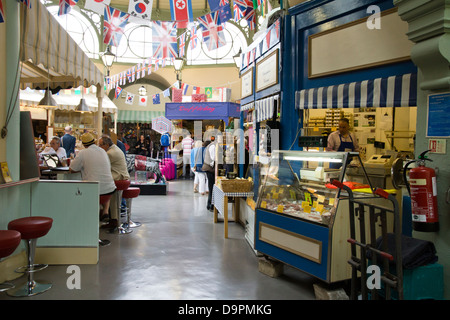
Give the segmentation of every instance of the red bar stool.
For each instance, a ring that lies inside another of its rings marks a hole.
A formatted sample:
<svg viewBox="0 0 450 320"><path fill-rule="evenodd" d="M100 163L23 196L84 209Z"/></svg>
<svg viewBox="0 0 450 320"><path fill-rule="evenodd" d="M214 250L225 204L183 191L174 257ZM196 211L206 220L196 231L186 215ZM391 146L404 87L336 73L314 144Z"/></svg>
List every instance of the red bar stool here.
<svg viewBox="0 0 450 320"><path fill-rule="evenodd" d="M12 230L0 230L0 259L7 257L13 253L20 243L21 239L21 235L18 231ZM15 287L13 284L4 282L0 284L0 292L4 292L4 291L12 289Z"/></svg>
<svg viewBox="0 0 450 320"><path fill-rule="evenodd" d="M118 211L117 213L118 221L119 222L120 222L120 214L121 212L120 207L121 209L122 195L124 190L128 189L129 185L130 187L131 181L129 180L116 180L115 182L116 186L117 198L116 207ZM120 228L120 223L119 223L119 227L118 229L119 233L123 233Z"/></svg>
<svg viewBox="0 0 450 320"><path fill-rule="evenodd" d="M111 200L112 194L109 194L105 195L100 195L99 199L100 205L103 205L109 201ZM110 241L106 239L99 239L98 241L100 246L106 246L110 244Z"/></svg>
<svg viewBox="0 0 450 320"><path fill-rule="evenodd" d="M132 187L127 189L123 191L122 197L126 200L127 206L127 222L121 225L122 233L131 233L132 231L130 228L138 227L141 226L141 223L131 221L131 209L132 199L138 197L140 193L140 188L136 187Z"/></svg>
<svg viewBox="0 0 450 320"><path fill-rule="evenodd" d="M28 273L28 281L20 287L7 291L8 295L16 297L32 296L47 291L52 287L52 283L42 283L34 281L33 276L35 272L45 269L48 265L44 264L34 264L34 261L37 239L46 235L52 227L53 219L47 217L36 216L32 217L20 218L9 222L8 227L9 230L16 230L21 234L21 238L25 240L27 252L28 262L27 266L21 267L15 270L18 273Z"/></svg>

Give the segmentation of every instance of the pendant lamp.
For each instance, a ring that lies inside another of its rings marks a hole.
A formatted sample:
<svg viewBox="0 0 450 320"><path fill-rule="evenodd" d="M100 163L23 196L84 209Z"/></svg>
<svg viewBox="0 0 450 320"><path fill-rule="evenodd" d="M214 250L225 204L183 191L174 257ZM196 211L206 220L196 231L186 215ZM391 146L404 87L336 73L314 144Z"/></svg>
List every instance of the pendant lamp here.
<svg viewBox="0 0 450 320"><path fill-rule="evenodd" d="M84 97L80 99L80 102L75 109L75 111L80 112L90 112L90 110L87 104L86 103L86 99L85 101Z"/></svg>
<svg viewBox="0 0 450 320"><path fill-rule="evenodd" d="M39 103L38 106L48 109L49 108L57 108L57 104L52 96L49 86L45 92L44 96Z"/></svg>

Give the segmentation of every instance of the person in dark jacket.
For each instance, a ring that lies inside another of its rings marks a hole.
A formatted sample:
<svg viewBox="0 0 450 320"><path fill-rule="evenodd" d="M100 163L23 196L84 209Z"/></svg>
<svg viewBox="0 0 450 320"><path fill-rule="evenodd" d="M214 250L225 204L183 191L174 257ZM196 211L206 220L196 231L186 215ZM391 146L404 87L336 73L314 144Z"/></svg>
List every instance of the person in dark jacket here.
<svg viewBox="0 0 450 320"><path fill-rule="evenodd" d="M75 155L75 151L76 139L72 134L72 127L70 126L66 126L65 129L65 134L61 139L61 141L62 147L66 150L66 154L69 159L73 153L74 157Z"/></svg>

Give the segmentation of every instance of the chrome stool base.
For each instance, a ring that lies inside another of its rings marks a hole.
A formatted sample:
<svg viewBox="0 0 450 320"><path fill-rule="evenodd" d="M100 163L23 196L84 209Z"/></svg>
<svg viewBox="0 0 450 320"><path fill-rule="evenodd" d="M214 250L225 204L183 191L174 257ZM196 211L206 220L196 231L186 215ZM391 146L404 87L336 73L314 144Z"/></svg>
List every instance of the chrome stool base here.
<svg viewBox="0 0 450 320"><path fill-rule="evenodd" d="M31 273L40 271L48 267L48 265L46 264L35 264L28 266L24 266L20 267L15 270L16 273Z"/></svg>
<svg viewBox="0 0 450 320"><path fill-rule="evenodd" d="M118 226L118 233L121 234L128 234L133 232L133 230L128 227L127 223L123 223L119 228Z"/></svg>
<svg viewBox="0 0 450 320"><path fill-rule="evenodd" d="M10 290L15 288L15 285L11 283L10 283L5 282L0 284L0 292L2 292Z"/></svg>
<svg viewBox="0 0 450 320"><path fill-rule="evenodd" d="M44 292L48 290L52 287L52 283L41 283L34 281L29 281L21 286L11 290L9 290L6 292L9 296L18 297L24 297L33 296Z"/></svg>

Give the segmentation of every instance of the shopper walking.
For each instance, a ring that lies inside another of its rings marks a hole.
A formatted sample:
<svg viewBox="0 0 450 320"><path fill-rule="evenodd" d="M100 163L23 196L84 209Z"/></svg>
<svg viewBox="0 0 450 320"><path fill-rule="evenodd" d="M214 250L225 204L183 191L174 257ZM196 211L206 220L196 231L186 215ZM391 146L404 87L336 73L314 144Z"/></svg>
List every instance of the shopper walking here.
<svg viewBox="0 0 450 320"><path fill-rule="evenodd" d="M191 151L193 147L194 142L192 138L190 133L181 141L183 152L183 175L185 179L190 179L193 175L191 174L190 165Z"/></svg>
<svg viewBox="0 0 450 320"><path fill-rule="evenodd" d="M202 167L202 171L206 172L207 177L208 181L208 188L209 192L208 196L207 207L208 210L213 211L212 200L212 195L213 187L215 183L215 160L216 144L210 142L212 141L206 140L204 146L205 146L204 155L204 163Z"/></svg>
<svg viewBox="0 0 450 320"><path fill-rule="evenodd" d="M191 169L194 173L194 193L198 192L202 195L206 194L207 180L206 173L201 170L204 160L204 151L203 144L200 140L196 140L194 144L194 148L191 152Z"/></svg>

